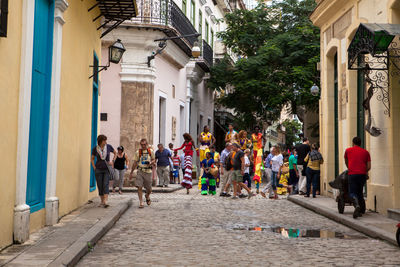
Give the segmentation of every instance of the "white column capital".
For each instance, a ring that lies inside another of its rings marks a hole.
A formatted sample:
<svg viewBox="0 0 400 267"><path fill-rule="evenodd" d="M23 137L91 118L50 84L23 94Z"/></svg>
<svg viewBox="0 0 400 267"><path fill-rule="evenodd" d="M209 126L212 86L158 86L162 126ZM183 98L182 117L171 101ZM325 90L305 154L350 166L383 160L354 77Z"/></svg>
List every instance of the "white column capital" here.
<svg viewBox="0 0 400 267"><path fill-rule="evenodd" d="M121 66L121 73L120 71L121 82L145 82L154 84L156 77L156 72L154 67L148 67L146 63L146 65L142 64L128 63L122 63Z"/></svg>
<svg viewBox="0 0 400 267"><path fill-rule="evenodd" d="M67 0L55 0L55 9L59 9L61 12L65 12L69 5Z"/></svg>

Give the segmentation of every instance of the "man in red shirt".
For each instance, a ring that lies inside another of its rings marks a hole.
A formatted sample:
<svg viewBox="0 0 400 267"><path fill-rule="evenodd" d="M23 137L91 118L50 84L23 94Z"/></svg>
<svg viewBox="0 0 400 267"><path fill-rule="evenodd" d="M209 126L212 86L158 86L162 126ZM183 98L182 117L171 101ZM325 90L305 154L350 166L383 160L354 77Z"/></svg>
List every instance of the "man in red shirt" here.
<svg viewBox="0 0 400 267"><path fill-rule="evenodd" d="M352 198L355 209L353 214L353 218L361 217L363 212L365 214L365 202L363 194L363 190L365 183L367 179L367 174L371 167L371 160L369 152L361 147L361 139L358 137L353 137L353 147L346 149L344 157L346 165L348 169L349 181L349 193L351 198Z"/></svg>

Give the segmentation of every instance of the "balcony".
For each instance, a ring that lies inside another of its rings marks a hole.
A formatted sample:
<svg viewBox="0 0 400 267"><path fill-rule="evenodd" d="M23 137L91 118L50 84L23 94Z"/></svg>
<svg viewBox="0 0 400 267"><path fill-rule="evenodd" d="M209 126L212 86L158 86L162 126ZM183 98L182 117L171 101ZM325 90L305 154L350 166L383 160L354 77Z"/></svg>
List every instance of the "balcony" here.
<svg viewBox="0 0 400 267"><path fill-rule="evenodd" d="M196 34L197 32L190 21L177 5L172 0L137 0L137 16L129 20L124 22L124 25L129 26L133 26L157 29L164 32L169 37L171 37L183 35ZM191 49L194 43L198 39L195 37L189 37L181 39L177 39L171 40L175 42L190 58L191 54Z"/></svg>
<svg viewBox="0 0 400 267"><path fill-rule="evenodd" d="M209 44L204 40L202 40L202 51L201 56L197 61L196 63L205 71L208 72L210 71L210 68L213 64L213 50Z"/></svg>

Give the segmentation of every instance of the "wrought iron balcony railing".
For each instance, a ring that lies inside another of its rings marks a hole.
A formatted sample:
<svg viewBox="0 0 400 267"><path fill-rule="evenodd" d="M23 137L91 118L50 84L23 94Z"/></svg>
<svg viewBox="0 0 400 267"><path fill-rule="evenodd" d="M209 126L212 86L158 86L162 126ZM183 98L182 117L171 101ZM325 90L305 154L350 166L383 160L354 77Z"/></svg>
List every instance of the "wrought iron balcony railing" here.
<svg viewBox="0 0 400 267"><path fill-rule="evenodd" d="M204 60L208 65L210 68L213 64L213 50L211 46L204 40L203 41L202 51L203 53L203 58Z"/></svg>
<svg viewBox="0 0 400 267"><path fill-rule="evenodd" d="M125 24L137 24L141 26L156 28L161 29L168 37L183 35L196 34L197 32L190 21L177 5L171 0L137 0L138 14ZM183 39L174 39L173 41L184 50L186 54L191 55L191 48L197 39L196 37L188 37Z"/></svg>

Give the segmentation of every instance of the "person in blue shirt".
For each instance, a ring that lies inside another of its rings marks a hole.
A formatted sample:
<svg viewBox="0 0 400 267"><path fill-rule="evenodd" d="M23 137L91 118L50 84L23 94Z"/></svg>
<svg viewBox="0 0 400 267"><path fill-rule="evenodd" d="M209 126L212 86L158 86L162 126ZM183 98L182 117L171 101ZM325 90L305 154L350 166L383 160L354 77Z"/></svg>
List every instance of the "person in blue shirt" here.
<svg viewBox="0 0 400 267"><path fill-rule="evenodd" d="M204 159L201 163L201 167L203 170L203 174L201 178L201 194L204 195L210 194L211 195L215 195L216 193L216 182L215 177L211 174L211 170L214 166L214 158L213 160L212 155L209 151L206 154L206 159Z"/></svg>

